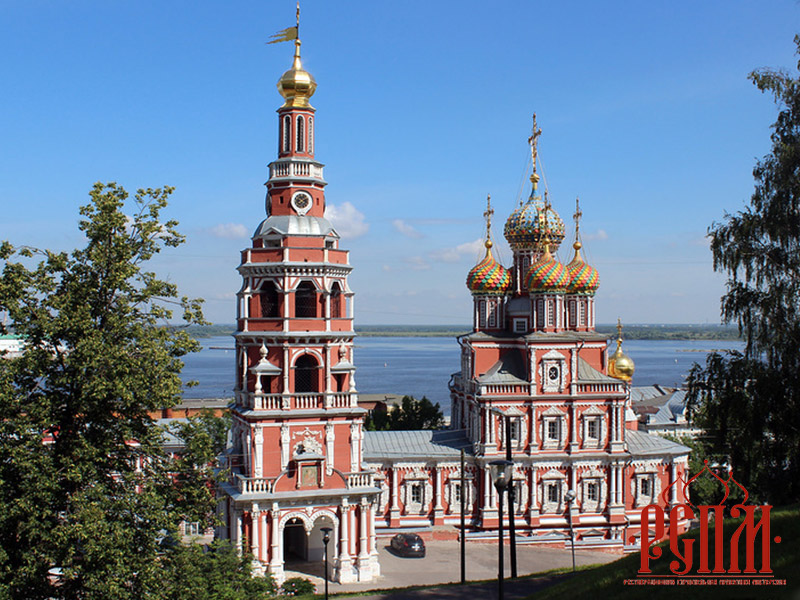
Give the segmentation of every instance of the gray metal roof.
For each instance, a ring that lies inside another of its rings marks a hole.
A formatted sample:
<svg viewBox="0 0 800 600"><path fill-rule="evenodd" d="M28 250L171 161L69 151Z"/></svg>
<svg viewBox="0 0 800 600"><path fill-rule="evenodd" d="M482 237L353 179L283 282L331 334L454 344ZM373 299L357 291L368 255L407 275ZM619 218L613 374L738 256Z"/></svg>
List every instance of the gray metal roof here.
<svg viewBox="0 0 800 600"><path fill-rule="evenodd" d="M258 237L274 233L285 235L311 235L318 236L325 235L338 238L339 237L331 224L327 219L318 217L310 216L287 215L285 216L272 216L261 222L253 237Z"/></svg>
<svg viewBox="0 0 800 600"><path fill-rule="evenodd" d="M468 454L472 454L472 443L467 439L465 430L439 430L435 431L425 430L416 430L412 431L364 431L364 459L368 461L373 460L413 458L456 458L460 456L460 451L463 447Z"/></svg>
<svg viewBox="0 0 800 600"><path fill-rule="evenodd" d="M527 383L525 364L519 351L512 350L503 355L488 371L477 379L479 383L486 384L512 384Z"/></svg>
<svg viewBox="0 0 800 600"><path fill-rule="evenodd" d="M675 455L688 454L691 450L685 446L657 436L634 430L626 430L625 434L629 452L636 458L641 456L660 455L666 454L671 455Z"/></svg>
<svg viewBox="0 0 800 600"><path fill-rule="evenodd" d="M591 366L583 359L579 357L578 360L578 382L606 382L619 383L620 380L611 377L603 374Z"/></svg>
<svg viewBox="0 0 800 600"><path fill-rule="evenodd" d="M686 404L686 390L678 390L672 393L664 394L653 397L649 397L643 400L633 403L633 409L639 414L646 414L650 415L648 424L660 424L664 425L674 423L685 414Z"/></svg>
<svg viewBox="0 0 800 600"><path fill-rule="evenodd" d="M675 391L675 388L664 387L656 384L657 385L643 386L639 386L631 388L631 399L633 403L639 403L653 401L658 402L658 399L662 399L671 393Z"/></svg>

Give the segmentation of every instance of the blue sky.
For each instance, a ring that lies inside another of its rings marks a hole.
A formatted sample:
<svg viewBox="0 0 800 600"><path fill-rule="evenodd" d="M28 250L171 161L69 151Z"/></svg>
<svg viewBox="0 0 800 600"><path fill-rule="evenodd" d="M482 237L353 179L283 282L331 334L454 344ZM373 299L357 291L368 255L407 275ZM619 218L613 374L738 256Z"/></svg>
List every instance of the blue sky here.
<svg viewBox="0 0 800 600"><path fill-rule="evenodd" d="M502 240L502 223L527 190L531 114L536 111L541 128L540 151L552 203L569 224L577 195L582 201L585 256L599 271L598 322L717 323L724 278L713 273L705 233L711 222L742 208L752 192L752 167L769 149L769 127L776 115L775 105L746 79L758 67L792 67L800 6L792 1L558 2L511 1L500 4L476 1L332 2L305 0L301 24L304 64L317 80L317 158L326 164L327 199L351 256L357 323L469 323L472 303L463 280L480 255L486 193L491 193L495 210L494 236L500 258L508 265L512 255ZM0 140L1 240L56 249L79 246L78 211L94 181L116 181L128 188L177 186L167 216L178 219L189 243L158 258L156 269L188 294L205 298L207 318L215 322L233 322L239 251L264 215L266 166L276 155L277 78L291 65L291 44L264 45L271 34L294 23L293 1L28 0L21 2L0 1ZM559 255L568 262L569 239Z"/></svg>

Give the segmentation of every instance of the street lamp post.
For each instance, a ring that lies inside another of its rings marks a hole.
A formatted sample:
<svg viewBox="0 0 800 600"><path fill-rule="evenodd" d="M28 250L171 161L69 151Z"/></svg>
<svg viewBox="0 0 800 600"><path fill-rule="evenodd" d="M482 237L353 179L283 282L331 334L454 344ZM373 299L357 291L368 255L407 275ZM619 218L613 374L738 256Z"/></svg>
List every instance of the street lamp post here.
<svg viewBox="0 0 800 600"><path fill-rule="evenodd" d="M489 463L491 471L491 476L498 495L498 592L499 600L503 600L504 596L504 569L503 560L504 556L503 545L503 494L511 479L513 471L513 462L506 460L496 460Z"/></svg>
<svg viewBox="0 0 800 600"><path fill-rule="evenodd" d="M325 568L324 579L325 582L324 587L324 596L325 600L328 600L328 544L330 540L330 533L332 532L332 528L328 527L322 527L321 531L323 535L322 539L324 546L324 570Z"/></svg>
<svg viewBox="0 0 800 600"><path fill-rule="evenodd" d="M515 505L515 496L516 492L513 483L510 479L510 485L507 485L507 489L509 513L509 536L510 542L509 553L511 573L511 578L517 578L516 538L514 509ZM491 411L504 420L504 424L506 461L512 461L511 422L511 417L500 410L492 407Z"/></svg>
<svg viewBox="0 0 800 600"><path fill-rule="evenodd" d="M573 503L576 497L576 493L571 489L566 492L565 498L568 506L568 521L569 525L571 546L572 562L572 566L573 574L576 570L575 559L575 542L572 518L572 509Z"/></svg>

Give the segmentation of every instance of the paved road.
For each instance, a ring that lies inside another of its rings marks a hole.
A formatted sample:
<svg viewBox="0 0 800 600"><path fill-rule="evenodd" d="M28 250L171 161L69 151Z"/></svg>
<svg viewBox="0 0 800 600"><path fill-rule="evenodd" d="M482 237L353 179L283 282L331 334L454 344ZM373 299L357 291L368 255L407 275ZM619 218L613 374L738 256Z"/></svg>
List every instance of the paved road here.
<svg viewBox="0 0 800 600"><path fill-rule="evenodd" d="M329 582L329 594L398 588L420 585L433 585L460 581L459 541L426 541L427 553L425 559L400 558L389 552L387 539L380 538L379 542L380 562L383 574L375 582L345 585ZM523 545L517 547L518 561L518 572L520 576L561 567L571 567L571 552L565 549ZM497 579L497 543L468 542L466 550L467 581ZM488 598L496 597L496 583L484 585L478 590L468 591L459 586L440 588L433 596L431 591L418 591L391 595L391 600L404 600L408 598L455 598L459 597ZM287 570L304 571L296 574L316 582L319 591L323 590L323 563L302 563L287 566ZM604 552L578 550L576 554L576 563L580 565L604 563L616 560L620 555ZM511 598L524 598L546 582L523 581L509 582L506 597ZM508 546L505 546L506 576L509 574ZM367 598L376 600L386 595L378 594Z"/></svg>

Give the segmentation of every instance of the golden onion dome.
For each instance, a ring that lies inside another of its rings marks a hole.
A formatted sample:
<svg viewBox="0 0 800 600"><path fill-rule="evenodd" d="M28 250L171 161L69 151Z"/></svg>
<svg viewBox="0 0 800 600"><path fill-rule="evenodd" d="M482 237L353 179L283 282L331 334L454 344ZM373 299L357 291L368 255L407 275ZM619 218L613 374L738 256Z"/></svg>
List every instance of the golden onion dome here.
<svg viewBox="0 0 800 600"><path fill-rule="evenodd" d="M621 322L618 321L618 332L617 347L615 352L608 360L608 367L607 371L609 376L628 382L630 382L634 374L635 368L634 361L624 353L622 351Z"/></svg>
<svg viewBox="0 0 800 600"><path fill-rule="evenodd" d="M279 92L286 101L282 107L310 108L309 98L314 94L317 86L316 82L311 74L302 68L300 53L301 40L295 40L295 52L292 67L282 75L277 84Z"/></svg>
<svg viewBox="0 0 800 600"><path fill-rule="evenodd" d="M594 295L599 285L599 277L598 272L594 268L583 261L580 251L582 244L578 240L572 245L575 250L575 254L571 262L565 265L570 278L570 282L567 288L567 292L573 294Z"/></svg>

